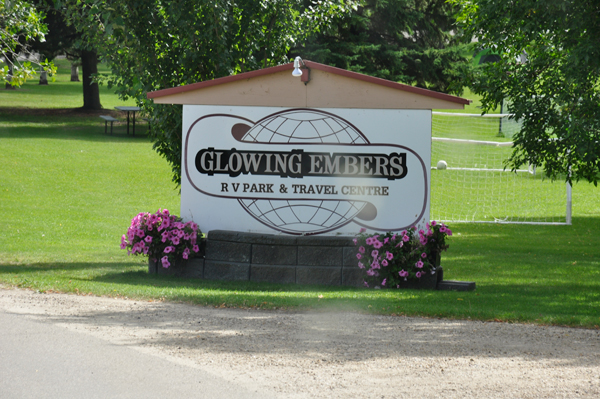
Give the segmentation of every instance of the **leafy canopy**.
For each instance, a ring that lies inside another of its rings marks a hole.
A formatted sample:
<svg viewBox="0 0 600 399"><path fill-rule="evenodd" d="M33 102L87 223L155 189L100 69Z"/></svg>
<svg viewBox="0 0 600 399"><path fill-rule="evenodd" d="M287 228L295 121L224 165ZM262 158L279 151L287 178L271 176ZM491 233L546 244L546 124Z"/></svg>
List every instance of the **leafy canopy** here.
<svg viewBox="0 0 600 399"><path fill-rule="evenodd" d="M182 113L181 106L157 104L145 99L148 92L217 78L279 64L287 61L286 55L289 49L312 32L319 30L331 22L332 18L347 12L356 5L354 1L340 1L324 0L307 2L300 0L176 0L166 2L161 0L134 1L128 0L69 0L61 2L67 6L68 18L97 50L99 55L108 62L114 75L107 83L116 86L122 98L134 97L151 119L151 134L155 149L171 163L174 181L179 185L181 172Z"/></svg>
<svg viewBox="0 0 600 399"><path fill-rule="evenodd" d="M455 29L455 17L458 7L449 3L445 0L366 0L356 11L337 18L325 29L312 36L301 46L291 51L311 60L378 77L443 92L461 94L464 84L462 76L470 66L469 41Z"/></svg>
<svg viewBox="0 0 600 399"><path fill-rule="evenodd" d="M43 41L47 29L46 25L42 22L44 15L36 10L34 6L27 1L19 0L0 0L0 81L4 81L14 86L19 86L35 75L35 71L30 61L20 62L18 59L18 53L27 53L27 47L26 42L35 38ZM43 61L41 64L47 71L54 72L54 66Z"/></svg>
<svg viewBox="0 0 600 399"><path fill-rule="evenodd" d="M482 103L485 111L492 109L504 99L508 100L508 111L522 122L522 130L514 136L515 149L507 165L514 169L527 164L543 166L547 175L553 178L563 178L568 181L584 179L597 185L600 173L600 48L598 39L600 35L600 3L596 0L452 0L463 8L459 21L483 48L493 48L503 59L492 64L487 64L477 73L470 77L474 92L483 96Z"/></svg>

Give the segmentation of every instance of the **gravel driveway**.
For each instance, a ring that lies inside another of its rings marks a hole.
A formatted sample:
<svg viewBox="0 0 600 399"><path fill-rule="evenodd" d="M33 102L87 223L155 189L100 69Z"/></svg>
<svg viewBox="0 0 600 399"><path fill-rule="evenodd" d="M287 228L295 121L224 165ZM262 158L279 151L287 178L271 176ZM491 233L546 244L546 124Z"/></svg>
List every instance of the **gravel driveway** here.
<svg viewBox="0 0 600 399"><path fill-rule="evenodd" d="M60 294L37 293L32 291L0 288L0 310L49 323L83 334L90 334L117 345L121 345L202 370L239 385L285 398L600 398L600 331L516 324L365 315L351 312L339 313L329 312L309 313L208 308L181 304Z"/></svg>

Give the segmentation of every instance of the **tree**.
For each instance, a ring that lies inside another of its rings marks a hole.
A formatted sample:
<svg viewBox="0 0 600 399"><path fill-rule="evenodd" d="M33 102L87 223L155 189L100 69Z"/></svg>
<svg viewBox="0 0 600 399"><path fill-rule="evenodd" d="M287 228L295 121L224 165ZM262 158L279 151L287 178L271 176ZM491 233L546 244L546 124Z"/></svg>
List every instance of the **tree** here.
<svg viewBox="0 0 600 399"><path fill-rule="evenodd" d="M568 181L584 179L597 185L600 174L600 48L598 40L600 36L600 3L595 0L508 0L504 1L484 0L455 0L462 8L460 22L483 48L492 48L501 56L501 60L486 65L470 78L474 91L482 96L483 111L489 111L506 98L508 111L522 122L522 129L514 136L514 150L507 164L512 169L529 164L543 166L545 173L553 179L563 178Z"/></svg>
<svg viewBox="0 0 600 399"><path fill-rule="evenodd" d="M41 21L44 15L40 13L27 1L17 0L0 0L0 56L1 54L0 63L8 64L0 68L0 79L8 84L12 86L19 86L34 75L35 71L30 61L23 62L19 61L18 54L22 52L28 54L28 48L26 42L37 37L42 41L47 30L45 25ZM53 71L53 66L45 63L41 63L46 70Z"/></svg>
<svg viewBox="0 0 600 399"><path fill-rule="evenodd" d="M470 68L468 44L464 37L455 31L455 13L459 9L443 0L366 0L355 12L344 15L324 30L312 36L300 46L292 50L293 55L299 55L311 60L394 81L402 82L433 90L461 94L464 85L462 75L465 69Z"/></svg>
<svg viewBox="0 0 600 399"><path fill-rule="evenodd" d="M67 0L68 18L98 50L100 56L110 64L114 77L107 82L111 86L115 86L122 99L133 97L151 119L151 134L155 150L167 159L173 169L173 180L179 185L181 173L182 106L154 104L145 97L149 91L203 81L286 62L286 55L290 47L307 34L321 28L337 15L348 11L354 3L325 0L311 2L311 8L305 8L302 0L175 0L171 1L149 0L144 2L92 0L83 1Z"/></svg>
<svg viewBox="0 0 600 399"><path fill-rule="evenodd" d="M55 0L34 0L35 6L45 15L44 22L47 26L47 31L44 41L36 40L31 43L31 48L40 53L40 56L51 61L58 55L62 53L69 55L71 59L81 59L83 82L83 109L97 110L102 108L98 83L93 78L98 72L97 66L98 62L98 57L96 52L92 45L84 40L82 33L77 31L73 25L70 25L66 19L66 10L61 4L55 5Z"/></svg>

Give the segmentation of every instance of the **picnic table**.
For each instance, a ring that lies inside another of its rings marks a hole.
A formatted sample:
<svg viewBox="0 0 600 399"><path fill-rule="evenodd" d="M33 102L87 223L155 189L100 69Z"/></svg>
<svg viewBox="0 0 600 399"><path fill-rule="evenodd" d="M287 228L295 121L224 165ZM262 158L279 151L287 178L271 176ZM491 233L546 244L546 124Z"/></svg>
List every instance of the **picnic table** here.
<svg viewBox="0 0 600 399"><path fill-rule="evenodd" d="M115 109L122 111L127 112L127 134L129 135L130 114L131 113L132 113L133 125L133 136L135 136L135 113L139 111L140 111L140 107L134 106L116 106Z"/></svg>

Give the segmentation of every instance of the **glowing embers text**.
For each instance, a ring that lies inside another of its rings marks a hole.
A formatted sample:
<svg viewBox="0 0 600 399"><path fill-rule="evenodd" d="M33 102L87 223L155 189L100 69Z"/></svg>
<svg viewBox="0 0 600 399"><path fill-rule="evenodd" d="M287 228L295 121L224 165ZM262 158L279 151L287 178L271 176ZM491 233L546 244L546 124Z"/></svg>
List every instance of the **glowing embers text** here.
<svg viewBox="0 0 600 399"><path fill-rule="evenodd" d="M390 180L401 179L407 176L406 153L376 154L330 153L305 152L301 150L293 150L289 152L281 152L224 150L216 150L212 147L198 152L195 159L195 166L199 172L207 175L224 174L235 177L241 174L264 175L277 175L281 177L301 178L307 176L363 177L374 178L385 178Z"/></svg>

